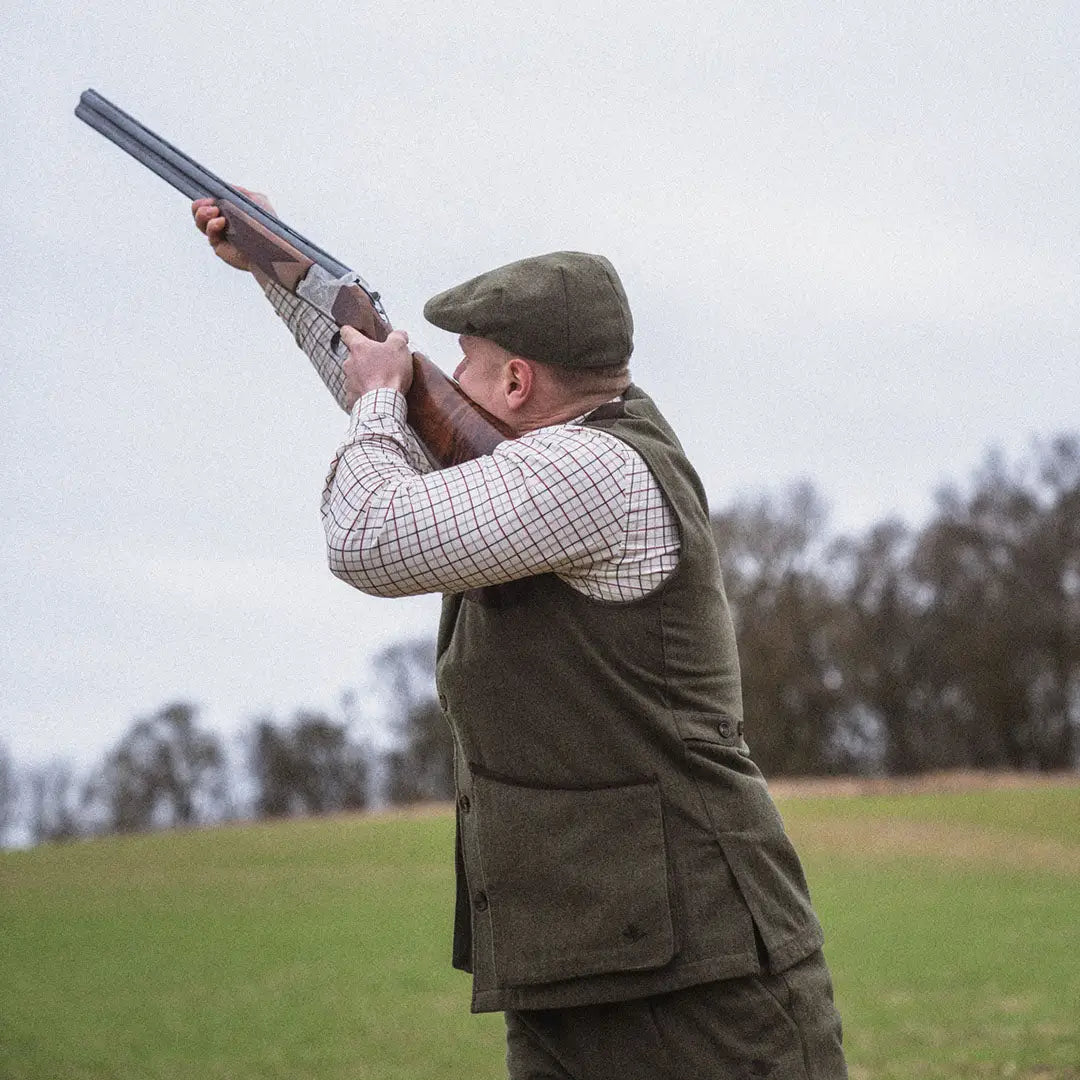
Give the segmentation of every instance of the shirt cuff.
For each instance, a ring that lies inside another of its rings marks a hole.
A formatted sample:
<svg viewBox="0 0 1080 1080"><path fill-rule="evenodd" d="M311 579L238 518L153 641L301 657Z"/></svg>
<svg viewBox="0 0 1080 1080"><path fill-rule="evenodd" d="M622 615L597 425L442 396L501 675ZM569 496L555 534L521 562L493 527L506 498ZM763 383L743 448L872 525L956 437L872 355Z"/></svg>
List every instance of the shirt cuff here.
<svg viewBox="0 0 1080 1080"><path fill-rule="evenodd" d="M407 402L404 394L395 389L385 388L377 388L366 393L354 404L348 433L354 436L362 425L374 419L392 420L404 427L407 422Z"/></svg>

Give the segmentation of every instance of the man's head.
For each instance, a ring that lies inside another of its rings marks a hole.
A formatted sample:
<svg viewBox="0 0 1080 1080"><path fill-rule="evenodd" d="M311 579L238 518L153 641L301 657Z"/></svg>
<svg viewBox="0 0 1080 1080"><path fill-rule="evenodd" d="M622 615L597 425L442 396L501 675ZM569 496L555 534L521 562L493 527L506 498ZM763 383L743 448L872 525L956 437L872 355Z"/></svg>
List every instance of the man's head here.
<svg viewBox="0 0 1080 1080"><path fill-rule="evenodd" d="M456 374L466 392L492 413L522 431L569 418L620 393L629 383L628 361L633 348L633 323L625 293L611 262L599 255L563 251L521 260L480 275L433 297L425 306L424 316L437 326L458 334L465 357Z"/></svg>

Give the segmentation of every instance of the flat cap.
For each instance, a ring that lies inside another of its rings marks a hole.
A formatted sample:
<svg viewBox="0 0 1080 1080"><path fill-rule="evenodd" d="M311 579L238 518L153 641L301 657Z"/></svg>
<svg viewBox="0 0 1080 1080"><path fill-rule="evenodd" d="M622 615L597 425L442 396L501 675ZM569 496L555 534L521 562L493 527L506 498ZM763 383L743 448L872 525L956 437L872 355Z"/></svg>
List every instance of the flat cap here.
<svg viewBox="0 0 1080 1080"><path fill-rule="evenodd" d="M592 368L621 364L628 360L633 348L633 321L623 286L611 262L602 256L572 251L560 251L513 262L476 277L432 297L423 308L426 320L449 332L487 338L516 355L541 362L575 368Z"/></svg>

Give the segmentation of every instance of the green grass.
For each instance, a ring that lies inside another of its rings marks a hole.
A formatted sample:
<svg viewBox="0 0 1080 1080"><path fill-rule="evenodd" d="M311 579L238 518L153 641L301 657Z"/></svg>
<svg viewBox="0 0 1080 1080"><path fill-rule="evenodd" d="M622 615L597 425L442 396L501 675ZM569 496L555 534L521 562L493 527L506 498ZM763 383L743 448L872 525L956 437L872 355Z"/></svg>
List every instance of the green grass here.
<svg viewBox="0 0 1080 1080"><path fill-rule="evenodd" d="M1065 788L784 800L781 806L788 828L803 855L816 906L826 927L828 956L845 1025L845 1044L853 1077L877 1080L1024 1077L1048 1080L1080 1077L1080 788Z"/></svg>
<svg viewBox="0 0 1080 1080"><path fill-rule="evenodd" d="M188 1080L373 1080L434 1077L479 1080L504 1076L501 1017L468 1014L468 978L449 969L452 894L452 819L443 816L399 819L349 818L104 840L0 854L0 1077L4 1080ZM1079 1080L1080 1071L1080 788L928 795L786 799L781 808L803 857L823 923L854 1080L1014 1077Z"/></svg>
<svg viewBox="0 0 1080 1080"><path fill-rule="evenodd" d="M448 969L453 824L446 818L397 821L356 818L108 840L8 854L0 862L0 1076L7 1080L68 1077L365 1078L439 1076L499 1076L501 1017L469 1017L466 979Z"/></svg>
<svg viewBox="0 0 1080 1080"><path fill-rule="evenodd" d="M823 817L850 819L854 818L897 819L927 825L972 825L987 829L1001 829L1019 841L1026 837L1059 841L1080 848L1080 785L1075 786L972 790L958 794L866 795L855 798L798 798L784 802L785 819Z"/></svg>

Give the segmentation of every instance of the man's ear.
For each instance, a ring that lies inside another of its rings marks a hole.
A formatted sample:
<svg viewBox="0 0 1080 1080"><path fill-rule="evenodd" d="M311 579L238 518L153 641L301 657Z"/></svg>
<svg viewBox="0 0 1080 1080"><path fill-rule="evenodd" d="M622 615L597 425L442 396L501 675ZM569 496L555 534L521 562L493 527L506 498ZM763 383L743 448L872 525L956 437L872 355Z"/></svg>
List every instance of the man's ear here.
<svg viewBox="0 0 1080 1080"><path fill-rule="evenodd" d="M531 365L527 360L517 357L512 357L507 364L505 371L504 391L507 407L513 410L519 409L526 404L532 395L535 384L535 374Z"/></svg>

